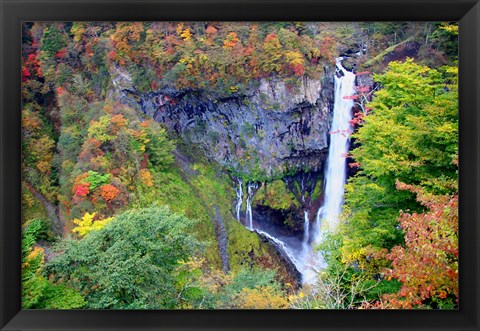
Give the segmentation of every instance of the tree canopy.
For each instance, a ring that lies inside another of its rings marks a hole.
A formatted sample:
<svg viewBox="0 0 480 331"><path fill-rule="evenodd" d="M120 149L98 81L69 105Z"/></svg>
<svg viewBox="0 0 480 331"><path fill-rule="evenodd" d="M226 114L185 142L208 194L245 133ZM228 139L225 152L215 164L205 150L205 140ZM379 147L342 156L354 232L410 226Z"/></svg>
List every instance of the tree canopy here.
<svg viewBox="0 0 480 331"><path fill-rule="evenodd" d="M202 245L184 230L195 223L181 215L174 214L164 207L126 211L99 230L90 231L83 239L65 241L58 249L62 252L45 265L45 272L53 276L54 281L67 283L85 296L88 308L120 308L141 309L154 307L159 308L174 308L178 295L176 291L174 272L181 261L185 261L201 251Z"/></svg>

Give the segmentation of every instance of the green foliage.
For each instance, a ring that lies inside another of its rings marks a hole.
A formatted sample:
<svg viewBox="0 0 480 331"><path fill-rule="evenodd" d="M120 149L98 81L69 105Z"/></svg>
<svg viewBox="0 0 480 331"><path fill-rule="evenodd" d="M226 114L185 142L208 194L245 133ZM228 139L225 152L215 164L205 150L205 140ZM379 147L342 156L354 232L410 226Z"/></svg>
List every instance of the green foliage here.
<svg viewBox="0 0 480 331"><path fill-rule="evenodd" d="M108 129L111 117L109 114L108 114L101 117L96 121L91 122L88 128L88 133L89 137L97 140L103 143L114 139L115 137L114 135L110 134L108 134Z"/></svg>
<svg viewBox="0 0 480 331"><path fill-rule="evenodd" d="M45 57L50 58L54 58L58 51L67 46L67 38L64 32L63 32L58 24L50 24L44 29L43 33L42 42L40 48L41 51L45 53Z"/></svg>
<svg viewBox="0 0 480 331"><path fill-rule="evenodd" d="M110 174L103 174L103 175L97 172L93 171L89 170L91 171L88 171L88 175L85 179L86 182L90 183L90 190L94 190L98 187L99 187L108 183L110 178Z"/></svg>
<svg viewBox="0 0 480 331"><path fill-rule="evenodd" d="M61 284L54 285L42 276L34 275L22 282L22 309L77 309L85 307L85 301L81 295L73 289Z"/></svg>
<svg viewBox="0 0 480 331"><path fill-rule="evenodd" d="M358 145L351 153L361 167L359 173L351 179L346 187L346 216L349 222L345 227L345 234L349 239L346 250L352 257L359 255L356 251L371 245L375 247L390 248L401 242L401 235L396 227L399 210L411 209L415 210L419 208L412 194L406 191L398 191L395 187L395 182L400 181L411 184L420 184L432 193L439 194L456 191L457 173L456 161L458 150L458 119L456 74L452 67L443 72L419 65L408 59L405 63L391 62L385 74L375 76L376 81L384 88L376 92L372 102L367 105L373 109L371 114L365 118L365 122L354 136Z"/></svg>
<svg viewBox="0 0 480 331"><path fill-rule="evenodd" d="M293 193L288 190L283 180L274 180L274 181L263 184L254 197L253 202L254 203L270 207L271 208L279 210L284 210L296 207L299 207L299 203L296 199Z"/></svg>
<svg viewBox="0 0 480 331"><path fill-rule="evenodd" d="M322 248L328 265L325 276L339 282L342 289L353 288L351 284L358 284L360 289L366 289L355 295L354 306L364 306L368 308L383 304L378 302L373 306L368 304L385 294L391 307L410 307L423 302L416 293L416 284L406 285L400 270L411 264L413 257L405 259L405 254L395 254L403 264L396 269L396 279L384 275L384 270L390 270L394 252L398 252L404 244L404 226L399 226L400 211L407 210L421 212L424 208L416 200L412 190L399 189L399 182L416 185L427 195L455 194L457 190L458 135L457 72L455 68L447 67L437 70L422 66L409 59L403 63L391 62L384 74L373 76L381 87L367 106L370 110L354 136L357 147L350 152L359 167L357 174L349 179L346 189L343 216L345 220L337 233L327 239ZM414 257L423 261L411 271L419 276L420 264L427 262L429 254L425 247L418 251L421 255ZM405 240L408 244L412 239L412 233ZM385 252L391 249L392 253L385 258ZM453 298L442 293L446 301ZM418 279L413 274L411 279ZM434 302L430 307L436 307Z"/></svg>
<svg viewBox="0 0 480 331"><path fill-rule="evenodd" d="M22 233L22 256L25 257L29 251L30 252L32 247L43 233L45 233L45 220L36 219L29 222L26 227Z"/></svg>
<svg viewBox="0 0 480 331"><path fill-rule="evenodd" d="M150 122L150 125L144 129L146 137L149 140L146 146L146 150L153 165L158 169L164 169L168 166L172 164L174 160L172 152L174 150L175 146L173 142L167 138L166 130L162 128L155 122Z"/></svg>
<svg viewBox="0 0 480 331"><path fill-rule="evenodd" d="M80 241L66 240L61 247L62 252L45 266L45 271L56 281L63 280L85 295L88 308L121 308L128 309L161 308L175 308L177 297L174 273L180 262L199 253L202 245L185 231L195 223L183 216L172 214L168 208L161 207L127 211L98 231L92 232Z"/></svg>
<svg viewBox="0 0 480 331"><path fill-rule="evenodd" d="M252 257L259 257L269 255L268 245L262 243L258 236L244 227L241 223L234 221L228 224L228 251L231 269L235 272L240 270L243 267L249 267L255 264L254 260L252 260Z"/></svg>
<svg viewBox="0 0 480 331"><path fill-rule="evenodd" d="M238 309L253 308L251 303L246 302L251 300L258 303L262 298L259 291L267 293L270 299L265 308L276 308L274 300L278 297L284 296L281 286L275 278L277 273L272 270L267 270L256 268L244 268L239 269L233 276L204 274L204 279L200 283L204 291L204 302L205 308L230 309ZM246 294L253 294L254 298L246 297ZM218 281L215 283L211 283L211 277ZM249 290L258 290L253 293Z"/></svg>
<svg viewBox="0 0 480 331"><path fill-rule="evenodd" d="M47 227L45 221L36 219L26 223L27 225L22 234L22 308L25 309L69 309L82 308L85 303L83 297L74 290L62 284L53 284L40 274L44 259L44 252L42 248L33 245L40 239L44 239L47 234Z"/></svg>

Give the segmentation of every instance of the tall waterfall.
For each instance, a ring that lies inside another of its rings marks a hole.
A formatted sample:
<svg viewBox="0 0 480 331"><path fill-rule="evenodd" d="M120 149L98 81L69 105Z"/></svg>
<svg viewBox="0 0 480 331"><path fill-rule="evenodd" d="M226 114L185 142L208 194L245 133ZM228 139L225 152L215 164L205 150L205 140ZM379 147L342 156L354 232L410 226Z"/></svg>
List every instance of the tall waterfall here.
<svg viewBox="0 0 480 331"><path fill-rule="evenodd" d="M325 189L324 202L317 214L315 228L315 233L314 242L318 242L319 236L321 232L320 227L324 225L323 222L331 229L335 229L338 224L344 196L344 187L346 179L346 156L348 152L351 129L350 121L352 117L353 100L344 98L347 96L351 96L355 94L355 75L344 68L341 63L342 58L337 58L336 63L338 71L343 75L340 77L335 76L335 93L333 117L330 133L330 141L325 178Z"/></svg>
<svg viewBox="0 0 480 331"><path fill-rule="evenodd" d="M238 178L238 186L235 190L237 198L237 202L235 207L236 211L236 218L239 222L240 220L240 215L241 207L243 202L243 198L242 179L240 178Z"/></svg>
<svg viewBox="0 0 480 331"><path fill-rule="evenodd" d="M319 209L316 216L314 230L312 236L311 245L317 244L321 241L322 233L322 228L335 229L338 225L344 197L344 187L346 179L346 155L348 152L351 129L350 121L352 117L353 100L344 98L347 96L351 96L355 94L355 75L344 68L341 63L342 58L337 58L336 63L337 69L341 76L335 75L334 88L335 88L334 101L333 118L330 131L330 142L325 177L324 203ZM324 263L321 256L312 251L312 247L310 245L310 253L304 255L302 278L302 283L311 283L315 281L318 269L321 269Z"/></svg>

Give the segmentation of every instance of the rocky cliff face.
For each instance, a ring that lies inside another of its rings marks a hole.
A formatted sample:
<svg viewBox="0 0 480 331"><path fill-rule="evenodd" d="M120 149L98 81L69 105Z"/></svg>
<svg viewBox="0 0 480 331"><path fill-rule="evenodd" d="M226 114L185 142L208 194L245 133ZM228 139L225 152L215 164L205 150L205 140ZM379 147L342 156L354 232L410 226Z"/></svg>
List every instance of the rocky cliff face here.
<svg viewBox="0 0 480 331"><path fill-rule="evenodd" d="M146 114L165 125L167 129L183 138L189 144L194 144L202 150L206 156L242 175L256 179L277 176L288 170L295 172L300 169L320 170L326 157L328 142L328 133L333 105L333 66L326 66L321 80L302 79L295 87L290 87L280 79L263 79L243 94L235 94L227 98L220 98L203 91L188 91L164 90L142 95L136 92L127 73L115 69L113 73L116 96L124 102L135 104Z"/></svg>

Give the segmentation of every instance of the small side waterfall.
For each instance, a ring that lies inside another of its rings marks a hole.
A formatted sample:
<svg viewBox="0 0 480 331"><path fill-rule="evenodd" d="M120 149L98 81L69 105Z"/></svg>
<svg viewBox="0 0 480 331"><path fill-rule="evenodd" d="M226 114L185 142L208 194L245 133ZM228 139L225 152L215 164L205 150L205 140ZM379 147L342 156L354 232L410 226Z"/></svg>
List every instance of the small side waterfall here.
<svg viewBox="0 0 480 331"><path fill-rule="evenodd" d="M241 178L238 178L238 185L235 189L236 194L237 198L237 202L235 207L236 211L236 218L239 222L240 220L240 215L241 207L243 203L243 192L242 183L243 185Z"/></svg>
<svg viewBox="0 0 480 331"><path fill-rule="evenodd" d="M247 185L247 190L246 211L246 216L248 223L248 228L252 231L254 230L253 225L253 219L251 203L254 193L255 195L256 190L258 187L258 183L253 183L249 182Z"/></svg>
<svg viewBox="0 0 480 331"><path fill-rule="evenodd" d="M246 217L246 227L251 231L253 231L262 236L270 242L279 251L282 256L291 262L296 269L301 273L303 268L303 263L301 259L301 252L297 249L295 249L296 246L291 243L289 239L282 236L278 234L270 233L271 229L268 232L267 229L261 229L253 226L253 216L251 203L254 195L259 187L259 183L247 182ZM237 200L238 198L241 191L241 187L235 190L237 191ZM237 201L237 207L239 202ZM308 218L308 212L307 215Z"/></svg>
<svg viewBox="0 0 480 331"><path fill-rule="evenodd" d="M304 213L304 229L302 246L304 251L307 252L309 251L310 227L309 215L308 211L305 210Z"/></svg>
<svg viewBox="0 0 480 331"><path fill-rule="evenodd" d="M297 270L301 272L303 268L303 264L302 263L299 259L295 257L296 254L281 240L269 234L268 232L257 229L254 230L254 231L264 236L286 256L293 264Z"/></svg>

